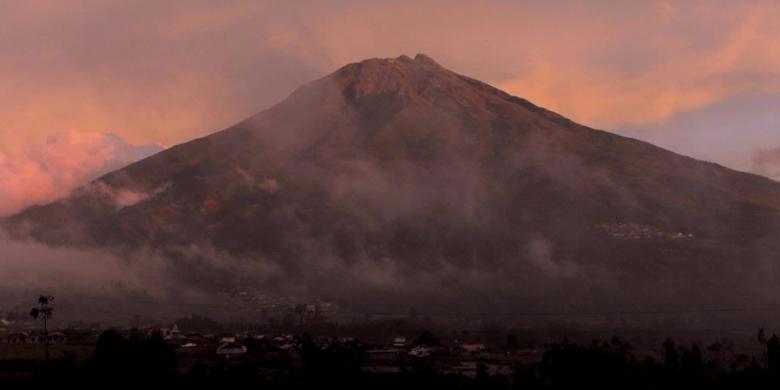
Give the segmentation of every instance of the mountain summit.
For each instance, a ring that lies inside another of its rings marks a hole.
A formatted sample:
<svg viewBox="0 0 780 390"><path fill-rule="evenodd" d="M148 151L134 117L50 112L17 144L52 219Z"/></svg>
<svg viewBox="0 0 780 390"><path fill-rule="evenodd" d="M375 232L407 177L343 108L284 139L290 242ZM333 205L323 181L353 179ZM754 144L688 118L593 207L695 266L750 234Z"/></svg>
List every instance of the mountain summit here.
<svg viewBox="0 0 780 390"><path fill-rule="evenodd" d="M9 234L55 245L98 247L121 252L145 248L164 254L193 285L223 287L236 283L275 288L293 285L310 295L353 305L407 305L410 299L446 307L539 308L562 303L599 307L630 306L635 299L660 304L682 297L694 304L776 300L766 282L776 275L780 233L780 183L685 157L640 141L585 127L529 102L448 70L421 53L413 58L371 59L345 66L325 78L303 85L282 102L225 130L177 146L102 177L61 201L31 208L2 221ZM224 258L230 258L235 268L225 267Z"/></svg>

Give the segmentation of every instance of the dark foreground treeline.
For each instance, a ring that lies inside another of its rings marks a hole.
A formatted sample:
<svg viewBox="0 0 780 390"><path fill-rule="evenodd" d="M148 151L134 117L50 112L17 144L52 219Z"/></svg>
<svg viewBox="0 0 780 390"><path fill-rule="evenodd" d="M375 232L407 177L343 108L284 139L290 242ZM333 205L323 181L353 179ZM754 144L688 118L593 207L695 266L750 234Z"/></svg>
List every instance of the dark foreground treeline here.
<svg viewBox="0 0 780 390"><path fill-rule="evenodd" d="M674 389L709 388L713 389L780 388L780 342L776 336L764 341L763 356L749 357L740 354L731 361L704 358L719 347L717 343L706 347L709 354L705 354L698 344L680 345L669 339L663 345L663 355L656 357L638 357L629 343L616 338L607 341L595 340L585 345L566 342L546 346L539 361L513 364L510 373L491 374L486 363L478 363L475 375L459 375L443 369L448 358L438 340L426 331L413 344L433 352L423 357L409 358L399 372L385 373L367 372L367 347L354 340L331 339L324 343L317 341L307 334L295 338L294 354L296 358L283 362L246 357L227 359L214 356L210 360L200 361L189 359L159 336L132 332L127 336L110 329L99 336L91 358L81 362L67 356L47 363L39 362L27 366L9 361L0 364L0 382L23 385L124 387L142 385L202 388L206 387L223 388L234 386L257 388L337 388L396 389L400 388L561 389L615 388L628 389Z"/></svg>

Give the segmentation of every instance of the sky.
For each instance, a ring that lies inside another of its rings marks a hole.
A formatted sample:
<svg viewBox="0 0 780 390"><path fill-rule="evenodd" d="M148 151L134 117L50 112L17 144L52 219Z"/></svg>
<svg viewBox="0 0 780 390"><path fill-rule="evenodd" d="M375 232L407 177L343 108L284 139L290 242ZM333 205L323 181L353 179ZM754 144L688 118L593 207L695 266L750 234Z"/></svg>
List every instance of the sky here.
<svg viewBox="0 0 780 390"><path fill-rule="evenodd" d="M0 0L0 216L25 206L55 199L98 175L170 146L223 129L281 100L300 84L321 77L348 63L372 57L392 57L425 53L454 71L477 78L589 126L649 141L680 153L780 179L780 9L779 1L483 1L441 0L353 1L69 0Z"/></svg>

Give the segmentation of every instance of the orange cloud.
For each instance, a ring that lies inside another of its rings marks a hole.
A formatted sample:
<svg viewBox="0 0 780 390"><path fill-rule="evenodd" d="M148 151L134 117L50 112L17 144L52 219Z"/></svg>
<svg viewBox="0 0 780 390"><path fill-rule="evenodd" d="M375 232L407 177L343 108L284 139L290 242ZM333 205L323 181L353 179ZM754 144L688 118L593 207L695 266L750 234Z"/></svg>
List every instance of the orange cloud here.
<svg viewBox="0 0 780 390"><path fill-rule="evenodd" d="M190 2L160 1L153 4L79 0L68 5L55 2L19 2L6 6L0 17L0 44L5 50L0 62L0 150L10 154L55 128L72 127L88 131L111 130L132 143L178 143L223 128L278 101L303 82L316 78L346 63L369 57L386 57L423 52L456 71L481 79L593 127L614 128L623 125L657 125L683 113L747 94L780 91L780 16L780 3L761 0L740 3L724 0L678 2L670 0L638 2L479 2L458 0L379 1L363 2L346 0L316 3L236 1L232 2Z"/></svg>
<svg viewBox="0 0 780 390"><path fill-rule="evenodd" d="M593 3L588 5L527 3L482 3L463 1L383 2L354 8L329 18L313 21L314 34L335 65L366 57L425 52L457 71L488 81L510 92L594 127L611 128L627 124L657 125L681 113L697 109L744 94L780 91L780 26L780 4L768 2L737 3L660 1L656 2Z"/></svg>
<svg viewBox="0 0 780 390"><path fill-rule="evenodd" d="M67 195L75 188L103 174L161 150L160 146L130 146L117 136L109 133L88 133L73 131L68 131L49 136L44 144L28 145L21 153L10 155L0 154L0 216L10 214L28 206L45 203Z"/></svg>
<svg viewBox="0 0 780 390"><path fill-rule="evenodd" d="M590 125L608 128L629 124L657 125L680 113L696 109L740 95L754 93L774 93L780 91L780 48L776 43L780 36L780 6L748 6L737 11L730 17L719 16L722 36L717 41L692 50L688 44L679 47L682 36L656 36L652 42L658 54L639 70L630 72L609 65L595 66L577 58L572 58L568 61L551 61L540 59L528 66L528 70L513 78L499 83L499 86ZM664 8L663 13L678 12ZM691 19L689 14L683 20Z"/></svg>

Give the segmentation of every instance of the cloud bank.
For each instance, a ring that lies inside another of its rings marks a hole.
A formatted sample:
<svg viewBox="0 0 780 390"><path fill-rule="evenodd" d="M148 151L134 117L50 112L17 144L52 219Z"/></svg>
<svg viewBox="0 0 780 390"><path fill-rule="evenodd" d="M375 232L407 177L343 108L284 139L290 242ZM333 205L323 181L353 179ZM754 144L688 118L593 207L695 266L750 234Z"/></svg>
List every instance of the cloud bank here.
<svg viewBox="0 0 780 390"><path fill-rule="evenodd" d="M0 152L0 216L11 214L31 205L46 203L69 194L73 189L103 174L121 167L162 150L158 145L137 146L128 144L115 134L107 133L88 133L73 131L66 131L49 136L43 144L28 145L20 153L7 155Z"/></svg>
<svg viewBox="0 0 780 390"><path fill-rule="evenodd" d="M424 52L454 70L498 86L587 125L622 132L632 126L630 134L691 155L691 144L712 146L694 155L727 163L725 156L738 146L748 161L752 150L771 141L761 130L776 110L767 106L737 127L722 123L704 135L675 126L671 132L667 124L681 115L722 105L735 106L746 96L780 97L780 24L780 5L773 1L654 1L620 2L595 0L586 5L574 2L477 2L461 0L371 1L342 0L319 3L237 1L225 2L164 0L146 4L124 0L76 0L72 2L4 2L0 7L0 46L6 54L0 58L0 77L6 83L0 93L0 150L10 154L59 125L97 132L109 128L130 142L176 144L228 126L286 97L295 87L348 63L370 57L387 57ZM725 131L742 137L721 137ZM679 139L696 138L687 144Z"/></svg>
<svg viewBox="0 0 780 390"><path fill-rule="evenodd" d="M780 146L779 148L764 150L757 150L753 155L753 169L756 173L767 176L776 180L780 181Z"/></svg>

